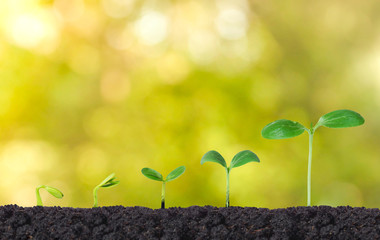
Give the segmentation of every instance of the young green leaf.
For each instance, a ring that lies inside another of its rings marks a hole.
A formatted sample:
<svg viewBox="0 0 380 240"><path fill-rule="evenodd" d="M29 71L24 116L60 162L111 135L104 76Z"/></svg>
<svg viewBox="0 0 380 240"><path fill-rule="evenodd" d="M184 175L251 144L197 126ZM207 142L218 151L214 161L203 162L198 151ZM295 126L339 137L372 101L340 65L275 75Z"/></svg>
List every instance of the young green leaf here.
<svg viewBox="0 0 380 240"><path fill-rule="evenodd" d="M116 177L115 179L114 175L115 177L115 173L112 173L97 186L105 188L117 185L120 181L116 180L115 182Z"/></svg>
<svg viewBox="0 0 380 240"><path fill-rule="evenodd" d="M62 198L64 196L62 192L59 190L55 188L44 185L40 185L36 188L36 192L37 206L43 206L42 200L39 191L42 187L43 188L49 192L52 195L57 198Z"/></svg>
<svg viewBox="0 0 380 240"><path fill-rule="evenodd" d="M117 180L115 182L115 178L113 178L111 179L104 184L100 186L104 188L111 187L116 185L121 181Z"/></svg>
<svg viewBox="0 0 380 240"><path fill-rule="evenodd" d="M64 197L62 196L64 196L62 192L56 188L47 186L43 187L52 195L55 197L60 199Z"/></svg>
<svg viewBox="0 0 380 240"><path fill-rule="evenodd" d="M205 154L204 155L201 160L201 164L205 163L206 162L214 162L219 164L226 168L227 168L227 165L224 159L221 155L221 154L214 150L210 150L212 151L209 151Z"/></svg>
<svg viewBox="0 0 380 240"><path fill-rule="evenodd" d="M271 139L282 139L291 138L297 136L301 134L305 131L306 128L301 124L297 122L284 119L281 119L268 124L264 127L262 131L262 135L264 138Z"/></svg>
<svg viewBox="0 0 380 240"><path fill-rule="evenodd" d="M326 114L320 118L318 122L315 127L316 128L320 126L324 126L330 128L341 128L352 127L362 125L365 121L363 117L358 113L351 110L337 110Z"/></svg>
<svg viewBox="0 0 380 240"><path fill-rule="evenodd" d="M183 174L186 168L184 167L186 166L181 166L175 169L171 172L170 172L165 180L165 182L168 182L173 180L177 178Z"/></svg>
<svg viewBox="0 0 380 240"><path fill-rule="evenodd" d="M106 188L114 186L120 183L120 181L116 180L115 179L115 173L112 173L107 177L99 184L93 189L93 194L94 202L93 207L98 207L98 196L97 191L98 193L99 188Z"/></svg>
<svg viewBox="0 0 380 240"><path fill-rule="evenodd" d="M230 172L232 168L238 167L250 162L260 162L260 161L256 154L248 150L242 151L236 154L232 160L229 167L227 167L227 165L223 157L217 152L213 150L208 152L203 156L201 160L201 165L205 162L214 162L218 163L224 167L226 171L226 207L229 207L229 191L230 187L229 186Z"/></svg>
<svg viewBox="0 0 380 240"><path fill-rule="evenodd" d="M161 174L155 170L150 168L143 168L141 171L144 176L150 179L158 181L164 181L164 180Z"/></svg>
<svg viewBox="0 0 380 240"><path fill-rule="evenodd" d="M245 150L238 153L234 156L232 160L229 168L231 169L234 168L244 165L247 163L252 162L260 162L260 161L256 154L251 151L247 150Z"/></svg>
<svg viewBox="0 0 380 240"><path fill-rule="evenodd" d="M177 178L183 174L185 170L185 167L183 166L179 166L181 167L178 167L169 173L166 179L164 180L161 174L155 170L154 170L150 168L143 168L141 171L143 175L150 179L163 182L162 183L161 200L161 208L164 209L165 207L165 196L166 182L172 181L173 180Z"/></svg>

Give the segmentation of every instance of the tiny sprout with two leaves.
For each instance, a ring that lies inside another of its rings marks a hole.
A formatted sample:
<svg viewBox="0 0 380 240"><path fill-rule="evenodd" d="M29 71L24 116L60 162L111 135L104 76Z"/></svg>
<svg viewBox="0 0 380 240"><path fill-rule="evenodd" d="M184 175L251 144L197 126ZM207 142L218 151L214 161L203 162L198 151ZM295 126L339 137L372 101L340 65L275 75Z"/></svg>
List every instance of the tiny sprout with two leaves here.
<svg viewBox="0 0 380 240"><path fill-rule="evenodd" d="M184 167L186 166L181 166L175 169L167 175L166 179L163 178L162 174L161 174L155 170L150 168L143 168L141 171L144 176L150 179L163 182L162 183L162 187L161 202L161 208L164 209L165 207L165 184L170 181L174 180L183 174L186 168Z"/></svg>
<svg viewBox="0 0 380 240"><path fill-rule="evenodd" d="M42 200L39 191L42 187L43 188L49 193L55 197L60 199L64 196L62 192L59 190L53 187L48 186L44 185L40 185L36 188L36 192L37 206L43 206Z"/></svg>
<svg viewBox="0 0 380 240"><path fill-rule="evenodd" d="M308 165L307 188L307 206L311 206L311 174L312 152L312 147L313 137L315 132L320 126L324 126L330 128L342 128L353 127L361 125L365 122L364 118L358 113L351 110L337 110L326 114L321 117L314 127L311 123L311 128L309 129L305 127L301 124L297 122L284 119L278 120L268 124L263 128L262 133L262 137L269 139L282 139L291 138L297 136L301 134L305 131L309 133L309 148Z"/></svg>
<svg viewBox="0 0 380 240"><path fill-rule="evenodd" d="M93 189L93 193L94 203L93 208L98 207L98 197L97 192L102 186L102 188L106 188L114 186L118 184L119 184L120 181L114 179L117 179L113 176L115 176L115 173L112 173L106 178L98 185Z"/></svg>
<svg viewBox="0 0 380 240"><path fill-rule="evenodd" d="M260 161L256 154L248 150L245 150L238 153L234 156L231 162L229 167L227 167L227 165L223 157L216 151L213 150L208 152L203 156L201 160L201 164L205 163L206 162L214 162L219 164L223 166L226 170L227 177L226 180L227 187L226 188L226 207L229 207L229 177L230 171L234 168L244 165L247 163L252 162L260 162Z"/></svg>

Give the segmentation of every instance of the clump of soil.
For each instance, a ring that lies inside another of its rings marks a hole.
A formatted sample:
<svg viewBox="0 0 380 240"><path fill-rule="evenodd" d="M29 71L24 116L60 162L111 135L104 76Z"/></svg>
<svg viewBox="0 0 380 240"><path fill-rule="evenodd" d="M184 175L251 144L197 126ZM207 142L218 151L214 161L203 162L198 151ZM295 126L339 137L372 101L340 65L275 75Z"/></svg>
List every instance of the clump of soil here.
<svg viewBox="0 0 380 240"><path fill-rule="evenodd" d="M186 208L152 209L141 207L126 207L120 206L102 207L93 209L57 207L20 207L16 205L0 206L0 239L99 239L109 240L128 239L203 239L282 239L380 239L380 209L341 207L334 208L326 206L310 207L297 207L282 209L270 209L247 207L238 207L220 208L209 206L202 207L194 206Z"/></svg>

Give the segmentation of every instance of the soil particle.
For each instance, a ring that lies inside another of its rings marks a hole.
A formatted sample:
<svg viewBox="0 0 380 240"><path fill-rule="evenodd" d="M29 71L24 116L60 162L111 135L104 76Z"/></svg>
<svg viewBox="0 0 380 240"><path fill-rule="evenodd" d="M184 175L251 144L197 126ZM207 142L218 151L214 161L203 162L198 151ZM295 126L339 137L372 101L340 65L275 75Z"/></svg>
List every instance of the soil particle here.
<svg viewBox="0 0 380 240"><path fill-rule="evenodd" d="M380 239L380 210L363 208L317 206L319 207L297 207L271 210L262 208L240 207L219 208L210 206L201 207L195 206L186 208L152 209L141 207L127 207L117 206L93 208L31 207L20 207L16 205L0 206L0 239L36 239L40 240L61 239L99 239L104 240L139 239L176 239L193 240L222 239L263 239L280 240L292 239Z"/></svg>

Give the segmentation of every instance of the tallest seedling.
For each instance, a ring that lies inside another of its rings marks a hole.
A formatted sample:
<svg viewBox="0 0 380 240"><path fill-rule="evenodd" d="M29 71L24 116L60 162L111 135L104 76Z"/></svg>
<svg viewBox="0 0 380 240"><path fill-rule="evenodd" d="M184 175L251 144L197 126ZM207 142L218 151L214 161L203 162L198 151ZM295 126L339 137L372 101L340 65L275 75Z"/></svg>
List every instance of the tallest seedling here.
<svg viewBox="0 0 380 240"><path fill-rule="evenodd" d="M361 115L353 111L349 110L337 110L332 112L328 113L321 117L315 126L311 124L311 128L309 129L305 127L301 124L297 122L284 119L275 121L269 124L263 128L262 133L262 137L269 139L280 139L291 138L297 136L301 134L305 131L307 131L309 135L309 150L308 163L307 186L307 206L311 206L311 173L312 153L312 149L313 137L315 132L320 126L324 126L330 128L340 128L353 127L358 126L363 124L365 120Z"/></svg>

